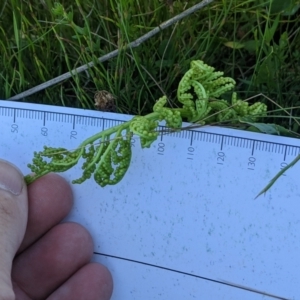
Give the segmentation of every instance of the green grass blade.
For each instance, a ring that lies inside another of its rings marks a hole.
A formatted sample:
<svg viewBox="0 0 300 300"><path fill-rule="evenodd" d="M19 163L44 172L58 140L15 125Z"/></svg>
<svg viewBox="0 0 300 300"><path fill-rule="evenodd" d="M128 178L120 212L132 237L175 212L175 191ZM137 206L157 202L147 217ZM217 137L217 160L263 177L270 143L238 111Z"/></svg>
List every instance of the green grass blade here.
<svg viewBox="0 0 300 300"><path fill-rule="evenodd" d="M292 162L283 168L274 176L270 182L255 198L256 199L260 196L268 191L274 184L279 178L281 176L289 169L297 163L300 159L300 153Z"/></svg>

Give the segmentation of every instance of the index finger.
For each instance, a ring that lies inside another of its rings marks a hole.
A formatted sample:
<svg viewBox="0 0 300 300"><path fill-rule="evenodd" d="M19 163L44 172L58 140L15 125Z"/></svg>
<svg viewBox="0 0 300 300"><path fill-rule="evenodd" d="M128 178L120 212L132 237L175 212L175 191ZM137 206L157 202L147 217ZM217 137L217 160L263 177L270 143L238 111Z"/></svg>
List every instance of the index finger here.
<svg viewBox="0 0 300 300"><path fill-rule="evenodd" d="M71 187L64 178L54 173L50 173L36 180L28 186L28 223L23 241L18 251L19 254L53 227L64 219L70 211L73 204L73 196Z"/></svg>

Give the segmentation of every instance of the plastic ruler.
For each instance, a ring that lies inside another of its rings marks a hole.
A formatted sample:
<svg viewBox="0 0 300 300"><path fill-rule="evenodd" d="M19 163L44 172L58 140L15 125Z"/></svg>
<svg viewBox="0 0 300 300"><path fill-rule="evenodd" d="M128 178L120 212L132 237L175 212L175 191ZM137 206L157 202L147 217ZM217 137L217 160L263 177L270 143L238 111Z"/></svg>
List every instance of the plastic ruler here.
<svg viewBox="0 0 300 300"><path fill-rule="evenodd" d="M278 171L298 155L300 151L300 140L208 126L193 130L185 131L160 136L150 149L140 149L139 139L133 139L133 157L129 171L118 185L101 188L92 179L80 185L73 185L75 204L68 220L79 222L91 232L95 242L94 259L106 265L112 273L114 281L113 299L129 300L134 299L250 299L300 299L300 209L299 164L286 172L266 195L253 200L258 193ZM17 164L26 175L29 171L26 164L32 161L33 151L40 151L44 145L74 149L86 138L98 131L130 119L130 116L96 111L5 101L0 101L0 156ZM79 166L61 175L70 180L80 177L81 171Z"/></svg>

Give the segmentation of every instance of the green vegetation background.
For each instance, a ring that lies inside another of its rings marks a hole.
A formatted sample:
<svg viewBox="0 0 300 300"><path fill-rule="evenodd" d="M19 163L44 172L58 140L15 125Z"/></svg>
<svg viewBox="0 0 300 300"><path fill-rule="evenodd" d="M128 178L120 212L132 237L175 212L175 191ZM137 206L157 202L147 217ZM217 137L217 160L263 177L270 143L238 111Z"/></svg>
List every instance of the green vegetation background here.
<svg viewBox="0 0 300 300"><path fill-rule="evenodd" d="M187 70L191 60L200 59L236 80L239 97L245 99L261 93L272 99L274 103L262 97L254 101L264 101L273 112L273 117L267 120L288 127L293 131L299 132L298 124L290 119L278 106L285 107L294 117L299 115L300 71L300 0L216 0L208 6L192 14L133 49L126 51L122 50L118 56L103 63L97 63L97 58L117 49L123 49L126 44L135 40L163 22L179 14L200 1L160 1L122 0L118 1L76 0L60 0L68 17L63 18L52 11L56 1L48 0L7 0L0 3L0 99L6 99L91 61L96 62L96 66L65 81L24 99L22 101L75 107L94 108L93 96L97 90L107 90L116 97L116 104L118 112L134 114L144 114L150 112L155 101L165 93L175 105L176 90L179 80Z"/></svg>

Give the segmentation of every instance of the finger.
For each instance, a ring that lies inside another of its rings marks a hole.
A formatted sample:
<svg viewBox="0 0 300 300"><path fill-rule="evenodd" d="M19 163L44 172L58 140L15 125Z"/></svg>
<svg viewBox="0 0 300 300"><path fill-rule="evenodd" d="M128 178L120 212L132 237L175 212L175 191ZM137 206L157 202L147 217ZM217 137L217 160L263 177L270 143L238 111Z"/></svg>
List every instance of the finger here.
<svg viewBox="0 0 300 300"><path fill-rule="evenodd" d="M25 249L39 238L46 232L61 221L61 220L67 216L73 204L73 197L70 185L61 176L51 173L38 179L28 186L29 207L27 228L24 239L18 252L19 253Z"/></svg>
<svg viewBox="0 0 300 300"><path fill-rule="evenodd" d="M31 299L44 299L50 294L80 268L89 262L93 253L93 244L92 239L87 230L80 225L75 223L64 223L54 227L37 242L28 248L15 259L12 270L12 278L16 285L28 295Z"/></svg>
<svg viewBox="0 0 300 300"><path fill-rule="evenodd" d="M70 300L74 299L79 300L109 300L112 294L113 287L113 283L111 275L107 268L100 264L95 263L91 263L86 265L79 270L68 280L59 288L52 294L46 300Z"/></svg>
<svg viewBox="0 0 300 300"><path fill-rule="evenodd" d="M14 299L9 297L13 297L12 287L10 278L11 269L13 258L24 236L26 226L28 205L26 184L25 184L22 173L13 165L3 160L0 160L0 254L0 293L1 299Z"/></svg>

